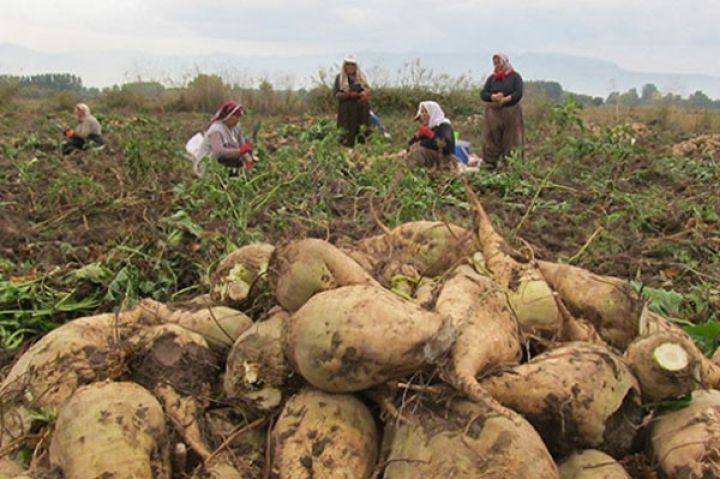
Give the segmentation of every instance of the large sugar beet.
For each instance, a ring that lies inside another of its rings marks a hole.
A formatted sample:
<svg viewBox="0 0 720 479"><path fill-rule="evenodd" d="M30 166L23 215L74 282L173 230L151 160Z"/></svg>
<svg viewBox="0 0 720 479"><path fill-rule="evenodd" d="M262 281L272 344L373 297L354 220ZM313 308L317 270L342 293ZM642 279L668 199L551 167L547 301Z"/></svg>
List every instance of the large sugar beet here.
<svg viewBox="0 0 720 479"><path fill-rule="evenodd" d="M170 477L166 447L165 417L161 406L151 393L134 383L104 382L82 387L76 391L60 412L50 446L50 462L61 469L65 479L83 479L109 477L160 479Z"/></svg>
<svg viewBox="0 0 720 479"><path fill-rule="evenodd" d="M366 271L352 258L333 245L323 240L309 238L292 241L285 246L277 249L274 260L275 278L275 292L278 303L289 312L297 311L313 294L342 286L357 284L367 284L378 285L371 275Z"/></svg>
<svg viewBox="0 0 720 479"><path fill-rule="evenodd" d="M139 305L142 311L143 316L156 323L167 323L176 324L204 337L210 345L217 349L227 349L232 345L239 335L253 324L252 320L243 312L224 306L197 305L185 306L166 305L146 297Z"/></svg>
<svg viewBox="0 0 720 479"><path fill-rule="evenodd" d="M712 389L720 389L720 367L702 353L687 332L660 315L646 309L641 314L638 337L630 344L625 352L624 357L638 379L642 389L644 398L648 401L658 401L688 394L701 387Z"/></svg>
<svg viewBox="0 0 720 479"><path fill-rule="evenodd" d="M260 410L270 410L280 405L285 391L285 385L292 371L284 355L282 343L282 332L289 314L283 310L278 310L266 320L257 322L237 339L227 358L224 380L224 391L228 398L241 400Z"/></svg>
<svg viewBox="0 0 720 479"><path fill-rule="evenodd" d="M703 479L720 477L720 461L718 457L718 447L720 440L720 390L694 391L690 406L676 411L672 411L662 415L653 422L651 433L651 442L655 457L666 477L676 479Z"/></svg>
<svg viewBox="0 0 720 479"><path fill-rule="evenodd" d="M559 307L553 291L542 276L534 261L524 258L512 249L501 235L497 232L477 196L467 184L466 191L474 212L474 220L477 238L482 250L485 265L492 275L494 281L506 292L509 303L516 315L522 334L528 336L543 336L556 339L562 332L566 319Z"/></svg>
<svg viewBox="0 0 720 479"><path fill-rule="evenodd" d="M388 285L395 274L407 274L415 276L431 277L442 274L450 269L464 257L473 254L477 248L473 232L451 223L428 221L416 221L402 224L384 234L375 236L358 241L348 250L348 254L368 269L374 271Z"/></svg>
<svg viewBox="0 0 720 479"><path fill-rule="evenodd" d="M527 363L515 367L503 374L481 381L481 385L502 404L524 415L535 427L542 436L553 454L562 455L571 452L573 448L598 448L616 457L622 456L630 447L643 415L640 403L640 390L639 385L622 359L601 346L582 343L570 343L564 346L539 355Z"/></svg>
<svg viewBox="0 0 720 479"><path fill-rule="evenodd" d="M568 457L561 462L559 467L561 479L631 479L623 467L610 456L600 451L590 449L577 452Z"/></svg>
<svg viewBox="0 0 720 479"><path fill-rule="evenodd" d="M474 402L456 399L445 402L425 401L419 408L416 401L402 413L404 420L387 423L383 446L385 453L381 463L386 464L384 479L444 478L464 479L485 478L491 479L532 478L554 479L559 477L557 469L543 441L529 423L517 414L508 410L498 413L499 405L490 406L486 401Z"/></svg>
<svg viewBox="0 0 720 479"><path fill-rule="evenodd" d="M272 432L273 460L272 479L364 479L369 478L375 466L378 447L377 432L373 417L363 403L351 395L336 395L313 390L304 390L291 398L285 405Z"/></svg>
<svg viewBox="0 0 720 479"><path fill-rule="evenodd" d="M257 243L243 246L235 250L223 259L216 268L212 276L211 299L233 306L239 306L249 299L267 289L266 277L271 257L275 250L275 246L265 243Z"/></svg>
<svg viewBox="0 0 720 479"><path fill-rule="evenodd" d="M186 329L179 325L170 323L149 327L136 337L128 365L133 380L151 390L160 384L167 384L184 393L207 397L210 393L219 373L218 357L212 352L203 336Z"/></svg>
<svg viewBox="0 0 720 479"><path fill-rule="evenodd" d="M81 318L68 322L47 334L25 352L13 366L0 386L0 396L5 400L18 396L35 408L48 407L57 408L72 395L79 385L95 381L119 376L123 371L123 351L119 344L121 339L138 329L139 310L134 310L116 314L111 313Z"/></svg>
<svg viewBox="0 0 720 479"><path fill-rule="evenodd" d="M382 288L368 285L357 285L338 288L315 295L288 319L283 338L285 355L296 370L311 384L320 389L330 392L348 392L362 390L417 370L438 354L449 348L452 338L446 338L441 317L397 296Z"/></svg>
<svg viewBox="0 0 720 479"><path fill-rule="evenodd" d="M627 282L619 278L597 275L584 269L574 266L543 261L538 261L538 266L545 280L559 295L573 315L590 321L604 340L609 344L623 351L638 334L638 325L643 303Z"/></svg>
<svg viewBox="0 0 720 479"><path fill-rule="evenodd" d="M435 311L450 320L457 333L457 338L452 347L448 367L444 368L443 377L474 400L479 400L488 397L477 382L476 377L493 369L517 364L522 356L517 322L502 291L488 278L477 273L469 265L462 265L456 269L452 275L444 284L436 303Z"/></svg>
<svg viewBox="0 0 720 479"><path fill-rule="evenodd" d="M58 409L81 385L108 378L117 378L124 372L125 352L123 345L125 338L144 328L138 308L116 314L111 313L81 318L66 323L47 334L27 350L12 367L0 386L0 447L4 447L30 432L32 421L30 410L49 409Z"/></svg>

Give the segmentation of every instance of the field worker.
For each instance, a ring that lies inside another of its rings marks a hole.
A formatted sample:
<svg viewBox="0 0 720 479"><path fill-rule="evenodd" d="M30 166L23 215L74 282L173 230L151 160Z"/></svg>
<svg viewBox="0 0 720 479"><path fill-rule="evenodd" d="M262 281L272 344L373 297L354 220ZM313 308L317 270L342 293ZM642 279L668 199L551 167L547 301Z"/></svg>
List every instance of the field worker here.
<svg viewBox="0 0 720 479"><path fill-rule="evenodd" d="M77 118L78 124L74 129L70 128L64 129L64 135L67 139L62 148L62 153L65 155L72 153L73 151L94 148L103 148L105 143L102 137L102 129L97 119L91 114L88 106L84 103L78 103L74 108L74 114Z"/></svg>
<svg viewBox="0 0 720 479"><path fill-rule="evenodd" d="M342 144L352 148L356 142L364 142L371 123L369 99L370 88L366 77L358 65L356 56L349 54L344 57L341 71L336 77L333 89L333 95L338 101L337 126L342 129Z"/></svg>
<svg viewBox="0 0 720 479"><path fill-rule="evenodd" d="M244 113L243 105L231 100L223 103L211 119L203 138L197 155L200 159L208 157L216 160L223 165L235 169L243 167L247 170L252 169L252 142L245 140L240 129L240 120Z"/></svg>
<svg viewBox="0 0 720 479"><path fill-rule="evenodd" d="M486 103L483 136L483 159L486 165L492 169L497 168L499 160L509 155L514 148L522 149L524 141L524 128L522 111L519 103L523 95L523 82L521 76L513 68L507 56L502 53L495 53L492 58L494 71L488 78L481 92L481 98Z"/></svg>
<svg viewBox="0 0 720 479"><path fill-rule="evenodd" d="M420 127L409 142L408 157L408 162L412 165L428 167L436 167L451 168L457 165L457 159L454 155L455 149L455 141L453 129L450 120L448 120L439 104L433 101L424 101L419 104L415 119L420 121Z"/></svg>

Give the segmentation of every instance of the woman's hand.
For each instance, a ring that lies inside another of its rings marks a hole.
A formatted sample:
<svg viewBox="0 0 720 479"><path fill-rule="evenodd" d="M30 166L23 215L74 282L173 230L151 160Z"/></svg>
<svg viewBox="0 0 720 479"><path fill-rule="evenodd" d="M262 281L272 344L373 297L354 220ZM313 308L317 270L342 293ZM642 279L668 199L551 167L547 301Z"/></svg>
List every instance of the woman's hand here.
<svg viewBox="0 0 720 479"><path fill-rule="evenodd" d="M492 101L496 103L502 103L504 98L504 94L501 92L496 92L491 95L491 101Z"/></svg>
<svg viewBox="0 0 720 479"><path fill-rule="evenodd" d="M253 146L252 142L248 141L247 141L240 147L239 151L239 155L241 156L252 151Z"/></svg>
<svg viewBox="0 0 720 479"><path fill-rule="evenodd" d="M418 131L417 133L417 137L421 139L425 138L427 139L431 139L434 137L434 133L432 129L427 126L421 126Z"/></svg>

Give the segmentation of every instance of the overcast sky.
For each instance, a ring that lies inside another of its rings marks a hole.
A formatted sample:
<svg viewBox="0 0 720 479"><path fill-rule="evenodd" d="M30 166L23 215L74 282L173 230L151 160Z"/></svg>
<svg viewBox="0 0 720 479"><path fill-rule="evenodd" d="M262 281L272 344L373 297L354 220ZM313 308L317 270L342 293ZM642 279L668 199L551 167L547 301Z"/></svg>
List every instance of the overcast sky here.
<svg viewBox="0 0 720 479"><path fill-rule="evenodd" d="M349 1L229 0L1 0L0 41L48 52L75 50L137 50L176 55L221 52L263 55L373 51L382 52L505 51L511 54L530 52L568 53L613 61L625 69L649 72L720 74L720 0L696 0L687 3L674 0L520 0L505 2L480 0L404 1L382 0Z"/></svg>

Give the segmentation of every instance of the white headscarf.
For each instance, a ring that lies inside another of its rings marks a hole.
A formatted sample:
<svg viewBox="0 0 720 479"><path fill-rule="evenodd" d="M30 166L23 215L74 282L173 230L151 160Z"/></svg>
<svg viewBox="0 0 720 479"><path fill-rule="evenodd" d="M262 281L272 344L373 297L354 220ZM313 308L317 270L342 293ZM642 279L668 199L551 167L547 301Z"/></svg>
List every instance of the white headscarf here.
<svg viewBox="0 0 720 479"><path fill-rule="evenodd" d="M423 108L428 112L429 116L429 120L428 127L433 128L443 123L451 124L450 120L446 118L444 113L442 109L438 103L433 101L424 101L419 104L417 113L415 118L419 118Z"/></svg>
<svg viewBox="0 0 720 479"><path fill-rule="evenodd" d="M90 114L90 110L87 104L83 103L78 103L75 105L75 109L79 111L82 111L84 115L88 115Z"/></svg>
<svg viewBox="0 0 720 479"><path fill-rule="evenodd" d="M364 73L358 64L355 55L351 54L348 54L344 57L340 74L340 91L348 92L350 88L349 83L349 79L345 68L347 64L356 64L356 69L355 82L360 84L364 90L369 90L369 83Z"/></svg>

